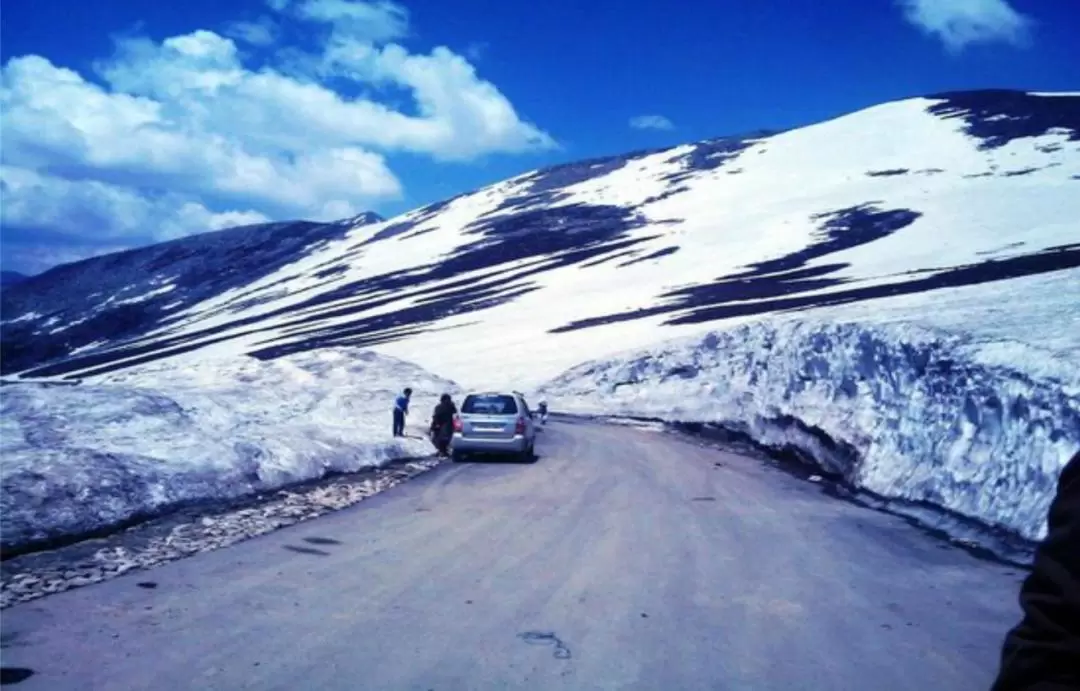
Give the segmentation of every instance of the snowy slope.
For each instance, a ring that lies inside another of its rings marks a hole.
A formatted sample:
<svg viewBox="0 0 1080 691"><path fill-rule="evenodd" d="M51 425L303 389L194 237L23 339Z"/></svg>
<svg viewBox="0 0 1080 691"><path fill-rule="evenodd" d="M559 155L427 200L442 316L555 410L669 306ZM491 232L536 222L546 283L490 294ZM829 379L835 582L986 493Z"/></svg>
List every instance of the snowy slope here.
<svg viewBox="0 0 1080 691"><path fill-rule="evenodd" d="M2 366L5 373L119 340L146 330L172 313L281 269L308 251L345 236L349 229L383 220L375 214L369 213L336 223L284 222L226 229L93 258L61 266L32 277L26 277L3 292L0 331L3 337Z"/></svg>
<svg viewBox="0 0 1080 691"><path fill-rule="evenodd" d="M3 385L0 400L0 455L3 459L0 530L4 550L59 536L78 535L120 523L136 516L154 514L186 501L230 498L322 476L331 471L350 471L399 458L429 455L433 448L415 428L406 439L394 439L390 433L390 408L400 388L409 384L415 390L409 427L424 426L441 392L457 393L457 385L404 362L350 349L326 349L265 362L250 358L210 359L179 368L171 361L130 369L90 384L68 385L21 383Z"/></svg>
<svg viewBox="0 0 1080 691"><path fill-rule="evenodd" d="M764 314L975 284L1080 266L1080 96L1035 96L1018 92L969 92L893 102L791 132L714 140L670 149L577 163L534 172L386 221L344 228L294 255L290 261L193 299L185 294L145 310L123 292L95 296L78 310L92 315L87 322L46 293L42 276L4 295L4 370L38 376L90 376L167 356L244 353L267 357L330 345L366 345L476 386L538 383L589 357ZM130 290L143 296L175 285L165 271ZM124 312L109 309L109 301L126 303Z"/></svg>

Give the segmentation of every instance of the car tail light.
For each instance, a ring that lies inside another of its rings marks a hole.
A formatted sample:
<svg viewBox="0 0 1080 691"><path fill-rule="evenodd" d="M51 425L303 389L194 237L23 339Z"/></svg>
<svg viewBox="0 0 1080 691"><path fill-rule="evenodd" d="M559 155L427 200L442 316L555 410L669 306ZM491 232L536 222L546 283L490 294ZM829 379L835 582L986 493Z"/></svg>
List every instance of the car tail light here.
<svg viewBox="0 0 1080 691"><path fill-rule="evenodd" d="M524 435L526 425L524 417L518 417L516 421L514 434L518 435Z"/></svg>
<svg viewBox="0 0 1080 691"><path fill-rule="evenodd" d="M453 419L453 431L459 433L463 431L463 423L460 417L456 416Z"/></svg>

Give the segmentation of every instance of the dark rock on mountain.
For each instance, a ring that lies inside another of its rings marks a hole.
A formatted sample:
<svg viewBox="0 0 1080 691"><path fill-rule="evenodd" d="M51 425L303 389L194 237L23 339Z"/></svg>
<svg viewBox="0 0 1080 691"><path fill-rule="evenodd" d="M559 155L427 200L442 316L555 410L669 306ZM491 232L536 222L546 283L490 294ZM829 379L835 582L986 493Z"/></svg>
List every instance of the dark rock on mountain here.
<svg viewBox="0 0 1080 691"><path fill-rule="evenodd" d="M998 148L1018 138L1044 135L1054 128L1068 133L1070 141L1080 141L1080 98L1068 96L1041 96L1016 90L981 90L971 91L938 93L927 98L944 100L928 108L929 112L942 118L959 118L965 122L967 133L984 141L980 148L989 149Z"/></svg>

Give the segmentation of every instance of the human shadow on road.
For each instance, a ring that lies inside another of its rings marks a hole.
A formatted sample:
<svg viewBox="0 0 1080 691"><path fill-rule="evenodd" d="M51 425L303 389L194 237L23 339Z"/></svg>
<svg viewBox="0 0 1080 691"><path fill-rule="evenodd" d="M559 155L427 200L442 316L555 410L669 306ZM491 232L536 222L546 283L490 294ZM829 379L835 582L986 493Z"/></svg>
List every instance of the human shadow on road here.
<svg viewBox="0 0 1080 691"><path fill-rule="evenodd" d="M341 541L331 538L313 536L304 538L304 541L310 544L319 545L343 545Z"/></svg>

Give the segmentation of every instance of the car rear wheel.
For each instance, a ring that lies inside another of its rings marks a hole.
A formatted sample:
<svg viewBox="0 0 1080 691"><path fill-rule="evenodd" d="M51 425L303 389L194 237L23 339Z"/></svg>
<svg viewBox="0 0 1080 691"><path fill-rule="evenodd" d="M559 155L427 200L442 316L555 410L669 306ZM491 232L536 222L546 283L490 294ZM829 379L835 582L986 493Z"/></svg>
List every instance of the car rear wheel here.
<svg viewBox="0 0 1080 691"><path fill-rule="evenodd" d="M466 459L465 454L459 451L451 451L451 462L462 462Z"/></svg>

